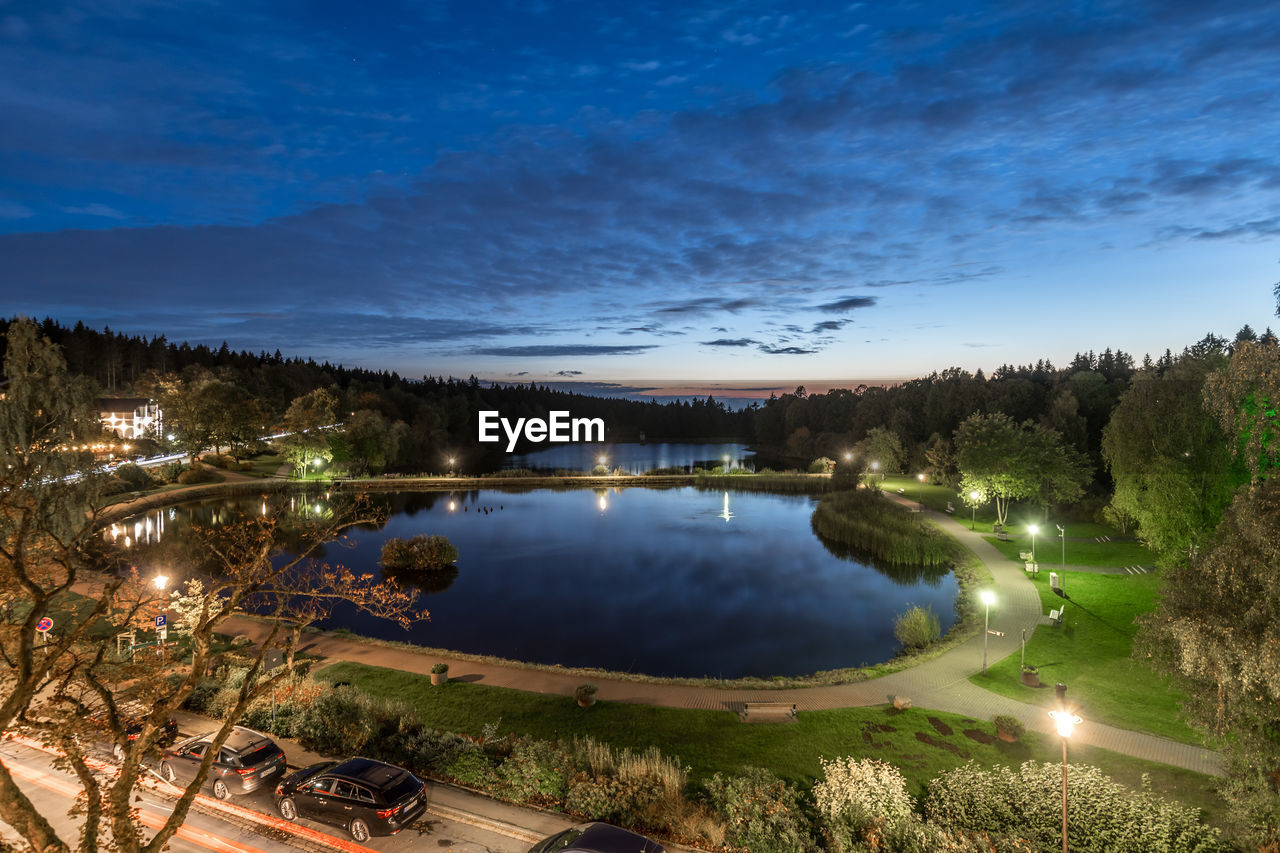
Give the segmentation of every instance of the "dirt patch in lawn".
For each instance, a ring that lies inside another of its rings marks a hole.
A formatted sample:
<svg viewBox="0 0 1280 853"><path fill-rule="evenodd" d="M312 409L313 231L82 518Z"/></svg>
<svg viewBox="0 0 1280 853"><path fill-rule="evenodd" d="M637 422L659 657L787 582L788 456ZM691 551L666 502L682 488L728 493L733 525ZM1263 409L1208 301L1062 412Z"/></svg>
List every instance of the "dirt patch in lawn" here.
<svg viewBox="0 0 1280 853"><path fill-rule="evenodd" d="M969 754L960 749L957 745L939 740L924 732L918 732L914 735L919 742L941 749L948 751L961 758L969 759Z"/></svg>
<svg viewBox="0 0 1280 853"><path fill-rule="evenodd" d="M976 729L964 729L963 734L970 739L986 745L994 744L997 740L996 737L984 731Z"/></svg>
<svg viewBox="0 0 1280 853"><path fill-rule="evenodd" d="M948 725L946 723L935 717L931 716L927 718L930 724L940 735L949 736L953 734L953 729Z"/></svg>

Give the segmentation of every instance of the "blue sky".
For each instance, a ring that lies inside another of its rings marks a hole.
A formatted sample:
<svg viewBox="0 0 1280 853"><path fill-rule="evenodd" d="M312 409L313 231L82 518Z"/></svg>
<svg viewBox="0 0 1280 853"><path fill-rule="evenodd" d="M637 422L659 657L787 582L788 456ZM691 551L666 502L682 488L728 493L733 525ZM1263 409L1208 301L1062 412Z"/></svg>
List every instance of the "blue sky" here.
<svg viewBox="0 0 1280 853"><path fill-rule="evenodd" d="M242 348L276 350L373 368L507 380L556 379L634 387L904 378L955 365L973 370L1118 346L1139 356L1275 320L1271 286L1280 276L1280 7L1275 3L1026 3L502 2L232 3L183 0L0 1L0 291L6 311Z"/></svg>

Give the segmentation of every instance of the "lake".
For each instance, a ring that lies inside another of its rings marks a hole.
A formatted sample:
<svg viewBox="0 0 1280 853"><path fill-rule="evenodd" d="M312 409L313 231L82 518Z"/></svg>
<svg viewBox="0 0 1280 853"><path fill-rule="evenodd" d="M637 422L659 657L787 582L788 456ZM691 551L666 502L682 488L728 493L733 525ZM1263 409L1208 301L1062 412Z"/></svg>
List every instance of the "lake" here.
<svg viewBox="0 0 1280 853"><path fill-rule="evenodd" d="M602 668L663 676L724 677L796 675L887 660L897 652L892 619L913 604L932 607L946 631L953 622L956 583L952 574L930 577L922 572L882 570L829 550L809 528L813 497L759 493L633 487L560 490L417 492L382 497L391 515L382 530L351 529L352 549L331 547L327 557L359 572L377 572L381 546L388 538L441 533L461 552L456 571L424 595L432 618L406 631L342 603L323 627L348 629L369 636L542 663ZM153 512L117 526L134 545L177 535L194 518L205 522L260 511L258 498L190 504ZM295 501L294 511L324 511L325 496ZM134 555L143 573L151 570L145 546ZM181 576L177 566L164 565L165 573Z"/></svg>
<svg viewBox="0 0 1280 853"><path fill-rule="evenodd" d="M679 468L688 473L696 466L707 469L728 464L729 468L754 470L755 454L741 443L688 443L660 442L646 444L636 443L562 444L523 454L514 454L504 457L501 467L505 469L523 468L548 472L563 470L586 472L598 464L605 464L611 471L621 468L624 473L639 474L658 468Z"/></svg>

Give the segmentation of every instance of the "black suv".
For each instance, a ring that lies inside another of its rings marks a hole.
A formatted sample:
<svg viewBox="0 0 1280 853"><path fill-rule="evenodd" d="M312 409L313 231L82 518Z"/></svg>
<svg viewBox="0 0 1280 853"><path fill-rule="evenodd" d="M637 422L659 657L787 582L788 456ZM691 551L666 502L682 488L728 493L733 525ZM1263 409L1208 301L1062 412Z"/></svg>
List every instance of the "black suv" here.
<svg viewBox="0 0 1280 853"><path fill-rule="evenodd" d="M259 788L273 776L282 772L286 765L285 754L268 735L237 725L228 737L211 766L205 784L218 799L225 799L233 794L249 793ZM179 742L164 751L160 767L161 775L171 783L188 782L194 778L216 733L205 733Z"/></svg>
<svg viewBox="0 0 1280 853"><path fill-rule="evenodd" d="M635 833L604 823L594 822L573 827L542 840L529 849L529 853L665 853L665 848L658 843Z"/></svg>
<svg viewBox="0 0 1280 853"><path fill-rule="evenodd" d="M425 783L403 768L371 759L356 757L343 762L323 762L300 770L285 778L275 789L276 805L284 820L293 821L300 815L346 828L356 841L364 842L373 834L394 834L407 826L426 809Z"/></svg>

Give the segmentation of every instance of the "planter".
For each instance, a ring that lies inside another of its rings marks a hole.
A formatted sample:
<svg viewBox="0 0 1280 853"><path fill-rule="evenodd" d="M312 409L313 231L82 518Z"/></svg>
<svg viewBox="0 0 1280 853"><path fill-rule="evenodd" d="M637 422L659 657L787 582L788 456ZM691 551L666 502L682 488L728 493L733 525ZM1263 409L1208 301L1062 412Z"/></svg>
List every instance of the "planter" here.
<svg viewBox="0 0 1280 853"><path fill-rule="evenodd" d="M1021 683L1030 687L1040 687L1041 685L1038 676L1038 672L1034 670L1023 670L1021 674Z"/></svg>
<svg viewBox="0 0 1280 853"><path fill-rule="evenodd" d="M593 706L596 700L594 696L586 697L577 698L576 701L579 706L585 708Z"/></svg>
<svg viewBox="0 0 1280 853"><path fill-rule="evenodd" d="M449 677L447 673L436 673L434 672L430 674L431 684L437 686L442 685L447 682Z"/></svg>
<svg viewBox="0 0 1280 853"><path fill-rule="evenodd" d="M1018 741L1018 737L1017 734L1001 729L997 729L997 736L1003 741L1009 743L1014 743Z"/></svg>

